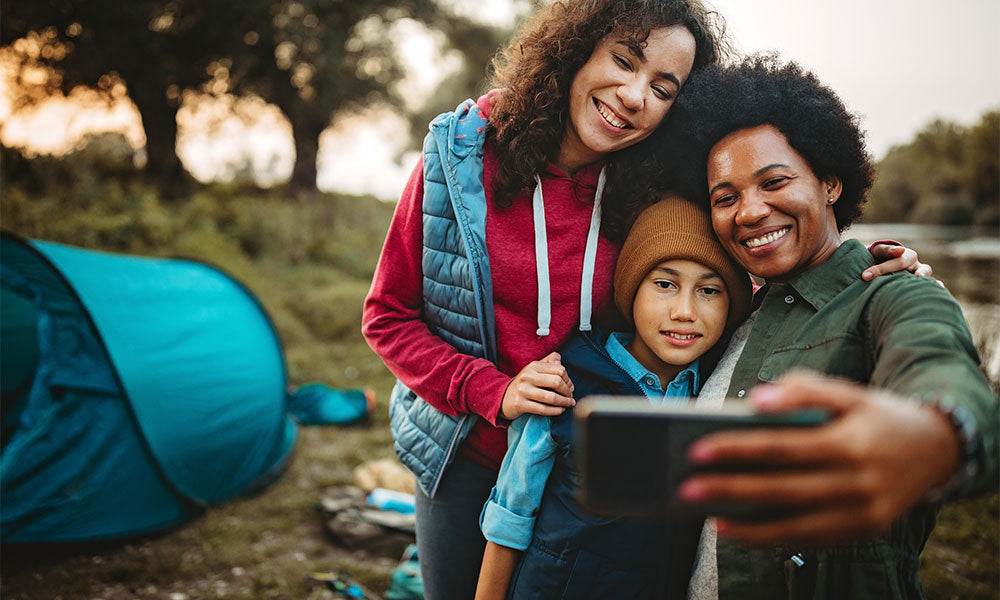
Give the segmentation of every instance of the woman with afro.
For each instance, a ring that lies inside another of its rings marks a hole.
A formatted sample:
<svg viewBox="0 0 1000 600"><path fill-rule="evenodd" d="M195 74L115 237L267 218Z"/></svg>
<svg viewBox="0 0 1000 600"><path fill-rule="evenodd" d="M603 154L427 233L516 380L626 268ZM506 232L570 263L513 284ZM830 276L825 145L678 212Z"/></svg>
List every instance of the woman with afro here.
<svg viewBox="0 0 1000 600"><path fill-rule="evenodd" d="M866 282L862 275L873 267L872 255L856 240L842 239L841 233L860 216L875 174L857 121L834 92L797 66L758 56L733 67L707 67L690 81L658 148L663 170L675 185L684 180L689 193L709 209L714 230L726 251L752 274L767 282L754 296L755 311L738 331L698 399L702 404L744 398L760 411L824 410L831 418L824 426L795 430L722 433L700 439L688 453L697 464L753 464L752 468L689 478L678 491L686 501L758 504L783 516L758 523L720 517L704 529L689 598L923 598L918 576L920 552L933 528L941 500L996 489L999 406L979 368L979 358L958 303L934 280L900 272Z"/></svg>

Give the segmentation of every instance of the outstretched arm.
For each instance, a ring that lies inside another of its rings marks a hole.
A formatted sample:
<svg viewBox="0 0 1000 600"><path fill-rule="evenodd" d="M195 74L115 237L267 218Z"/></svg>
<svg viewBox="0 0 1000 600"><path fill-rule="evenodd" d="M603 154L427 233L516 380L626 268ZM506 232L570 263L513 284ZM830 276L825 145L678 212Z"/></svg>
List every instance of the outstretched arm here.
<svg viewBox="0 0 1000 600"><path fill-rule="evenodd" d="M710 500L763 503L786 507L789 517L771 523L749 524L723 520L720 533L757 543L788 541L828 544L878 535L918 501L939 498L946 489L957 495L969 495L995 489L998 466L997 444L1000 433L1000 411L997 400L978 367L978 356L959 307L947 291L923 279L905 278L894 284L892 293L877 294L868 308L867 326L875 365L867 386L812 375L790 374L776 384L758 386L750 391L756 409L775 412L814 406L828 410L834 418L826 425L812 429L723 433L703 438L691 447L692 459L705 464L730 460L777 465L781 471L694 477L682 485L681 496L691 501Z"/></svg>
<svg viewBox="0 0 1000 600"><path fill-rule="evenodd" d="M687 480L678 493L687 501L723 501L760 503L782 506L789 517L762 523L745 523L718 518L718 533L750 543L803 542L826 545L876 536L885 532L896 519L933 489L945 484L957 469L959 461L959 436L949 419L934 407L921 405L853 383L800 373L787 376L775 384L759 385L751 391L751 401L757 410L781 412L806 408L820 408L831 412L832 422L820 427L783 430L760 430L720 433L703 438L691 447L691 459L698 463L730 462L765 463L778 466L777 471L726 475L705 475Z"/></svg>

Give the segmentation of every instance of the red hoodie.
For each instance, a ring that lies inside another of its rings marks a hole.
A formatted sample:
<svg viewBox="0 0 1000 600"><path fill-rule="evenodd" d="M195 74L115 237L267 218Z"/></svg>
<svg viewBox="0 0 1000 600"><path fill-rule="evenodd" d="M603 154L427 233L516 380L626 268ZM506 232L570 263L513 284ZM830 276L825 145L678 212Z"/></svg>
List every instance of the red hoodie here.
<svg viewBox="0 0 1000 600"><path fill-rule="evenodd" d="M362 331L371 347L403 383L439 410L448 414L475 413L483 418L478 420L460 450L485 465L497 470L506 450L506 430L497 424L502 398L511 380L523 367L559 348L579 328L580 286L585 246L601 164L589 165L571 177L550 163L540 174L545 205L551 293L551 333L543 338L537 335L537 287L531 195L523 192L507 208L496 207L491 188L497 165L496 150L487 142L484 155L484 180L487 205L486 240L491 265L499 365L461 353L432 333L421 319L422 297L422 162L417 164L398 202L364 307ZM618 246L603 236L598 239L593 290L593 312L596 324L613 317L612 282ZM477 101L480 108L488 118L488 94Z"/></svg>

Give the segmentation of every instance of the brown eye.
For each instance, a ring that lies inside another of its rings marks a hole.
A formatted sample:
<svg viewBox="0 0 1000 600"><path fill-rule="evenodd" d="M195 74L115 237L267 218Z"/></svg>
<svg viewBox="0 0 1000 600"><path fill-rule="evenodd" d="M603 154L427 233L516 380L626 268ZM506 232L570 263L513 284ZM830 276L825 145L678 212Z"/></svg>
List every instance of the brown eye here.
<svg viewBox="0 0 1000 600"><path fill-rule="evenodd" d="M736 196L734 195L726 195L718 198L713 201L713 206L723 207L731 205L735 202Z"/></svg>
<svg viewBox="0 0 1000 600"><path fill-rule="evenodd" d="M674 97L665 89L661 87L657 86L652 87L654 94L662 100L669 100Z"/></svg>

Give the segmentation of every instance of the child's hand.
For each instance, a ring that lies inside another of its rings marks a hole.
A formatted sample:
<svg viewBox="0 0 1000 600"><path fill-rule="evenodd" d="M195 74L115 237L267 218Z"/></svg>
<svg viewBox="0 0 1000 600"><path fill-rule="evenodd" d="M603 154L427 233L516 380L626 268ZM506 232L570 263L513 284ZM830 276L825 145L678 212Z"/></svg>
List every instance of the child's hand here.
<svg viewBox="0 0 1000 600"><path fill-rule="evenodd" d="M574 387L565 369L561 364L561 358L558 353L553 352L541 360L529 363L517 374L508 386L503 398L499 416L504 419L513 420L525 413L537 414L547 416L556 416L562 413L566 407L575 405L572 395Z"/></svg>
<svg viewBox="0 0 1000 600"><path fill-rule="evenodd" d="M680 487L679 496L690 501L716 501L760 503L787 508L787 518L761 523L747 523L718 519L719 533L750 543L802 542L823 545L874 537L888 530L892 523L936 486L943 485L957 468L959 454L957 433L946 417L936 410L854 384L800 373L784 377L779 383L755 387L750 400L759 411L777 412L810 408L826 409L833 417L828 424L818 427L726 432L706 436L691 446L689 456L696 463L732 462L765 463L777 467L774 471L703 475L690 478Z"/></svg>

